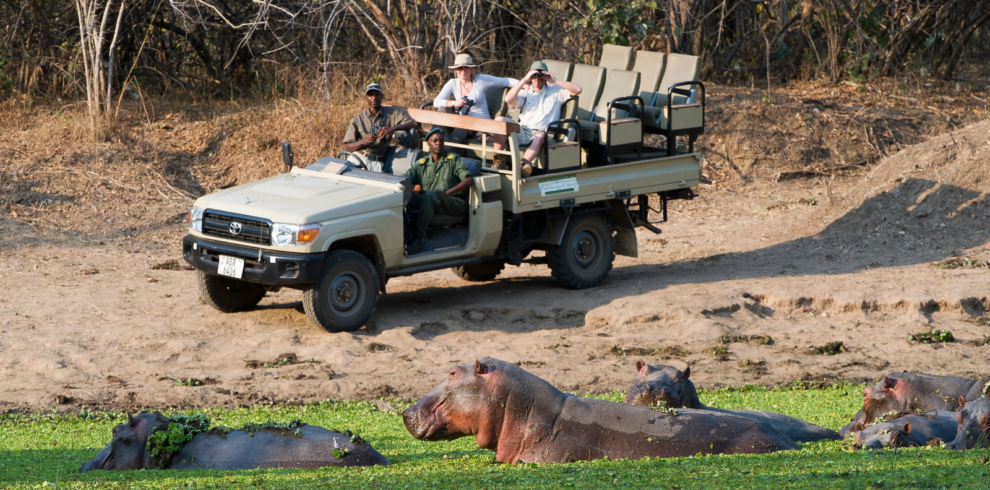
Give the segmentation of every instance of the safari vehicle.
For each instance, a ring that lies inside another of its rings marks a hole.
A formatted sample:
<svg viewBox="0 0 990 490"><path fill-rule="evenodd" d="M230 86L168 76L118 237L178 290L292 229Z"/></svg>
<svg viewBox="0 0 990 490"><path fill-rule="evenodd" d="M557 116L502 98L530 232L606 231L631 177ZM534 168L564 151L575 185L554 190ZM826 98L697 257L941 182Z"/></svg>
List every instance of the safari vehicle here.
<svg viewBox="0 0 990 490"><path fill-rule="evenodd" d="M290 145L283 143L283 155L290 169L287 173L215 192L197 199L189 214L190 231L183 241L184 258L196 269L201 298L219 311L230 312L252 308L269 292L285 287L303 290L303 307L310 320L331 332L356 330L367 322L391 278L448 268L466 281L491 281L509 264L546 262L554 278L565 287L579 289L601 285L611 269L616 254L637 257L636 227L661 232L649 219L651 195L664 222L670 199L690 199L701 175L701 155L693 151L693 141L704 129L704 101L688 103L689 91L672 85L666 93L665 148L645 147L643 134L650 131L638 72L611 69L606 82L604 68L582 65L568 71L568 78L586 72L598 77L598 85L585 81L583 96L595 100L567 108L573 115L550 124L547 141L530 178L521 177L519 161L525 148L519 148L517 124L409 108L409 115L420 125L436 125L478 132L480 139L446 144L446 151L460 152L475 180L468 197L467 216L435 215L421 252L408 256L404 251L403 218L412 189L403 173L420 155L418 149L393 165L394 175L366 171L341 158L322 158L303 168L293 165ZM489 134L507 135L508 149L495 150L487 139ZM496 153L511 158L511 170L489 168ZM690 144L678 151L677 135L688 135ZM527 259L536 249L545 252L545 257ZM586 115L580 107L593 107Z"/></svg>

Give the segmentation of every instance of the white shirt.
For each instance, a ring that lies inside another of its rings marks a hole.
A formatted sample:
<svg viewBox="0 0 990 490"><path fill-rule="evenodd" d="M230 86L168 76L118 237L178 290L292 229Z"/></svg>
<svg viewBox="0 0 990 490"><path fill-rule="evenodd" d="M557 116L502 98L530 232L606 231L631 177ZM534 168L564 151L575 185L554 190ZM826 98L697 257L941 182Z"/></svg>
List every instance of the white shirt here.
<svg viewBox="0 0 990 490"><path fill-rule="evenodd" d="M485 93L488 88L495 87L511 87L517 84L518 80L511 78L503 78L482 74L474 74L473 79L473 86L471 92L466 95L475 100L475 104L471 108L468 114L470 116L485 119L491 119ZM453 96L455 100L459 100L465 94L461 94L459 79L454 78L448 81L444 86L434 101L434 107L439 109L445 107L447 102Z"/></svg>
<svg viewBox="0 0 990 490"><path fill-rule="evenodd" d="M561 105L572 97L571 93L556 85L546 84L542 90L538 92L531 90L520 90L516 98L515 106L520 108L520 124L529 128L544 132L550 123L559 119Z"/></svg>

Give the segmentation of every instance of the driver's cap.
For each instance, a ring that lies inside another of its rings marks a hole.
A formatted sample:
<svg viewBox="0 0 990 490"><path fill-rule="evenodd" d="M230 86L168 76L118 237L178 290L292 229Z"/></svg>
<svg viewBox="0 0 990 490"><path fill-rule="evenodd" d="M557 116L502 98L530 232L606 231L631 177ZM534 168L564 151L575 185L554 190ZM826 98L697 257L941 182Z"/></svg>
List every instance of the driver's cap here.
<svg viewBox="0 0 990 490"><path fill-rule="evenodd" d="M367 85L365 89L365 94L367 95L371 92L376 91L380 93L384 93L383 92L379 84L375 83L370 83L372 84Z"/></svg>

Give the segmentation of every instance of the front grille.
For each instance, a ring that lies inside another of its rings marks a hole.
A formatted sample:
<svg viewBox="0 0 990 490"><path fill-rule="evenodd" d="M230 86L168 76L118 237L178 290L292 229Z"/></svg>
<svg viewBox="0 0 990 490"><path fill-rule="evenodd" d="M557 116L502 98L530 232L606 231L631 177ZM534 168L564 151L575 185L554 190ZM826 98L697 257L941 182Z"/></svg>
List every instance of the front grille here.
<svg viewBox="0 0 990 490"><path fill-rule="evenodd" d="M245 216L208 210L204 213L203 224L203 235L240 241L253 244L264 245L270 245L271 221ZM239 234L235 235L230 232L230 226L232 222L238 222L242 226Z"/></svg>

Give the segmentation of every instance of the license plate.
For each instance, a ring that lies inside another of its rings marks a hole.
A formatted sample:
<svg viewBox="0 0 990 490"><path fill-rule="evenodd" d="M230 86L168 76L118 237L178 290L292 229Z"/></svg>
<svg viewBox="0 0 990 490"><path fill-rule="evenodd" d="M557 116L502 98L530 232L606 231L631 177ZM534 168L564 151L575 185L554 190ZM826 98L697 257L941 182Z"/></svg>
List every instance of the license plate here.
<svg viewBox="0 0 990 490"><path fill-rule="evenodd" d="M223 255L219 255L219 263L218 274L221 275L241 279L243 274L244 264L244 260L242 259Z"/></svg>

